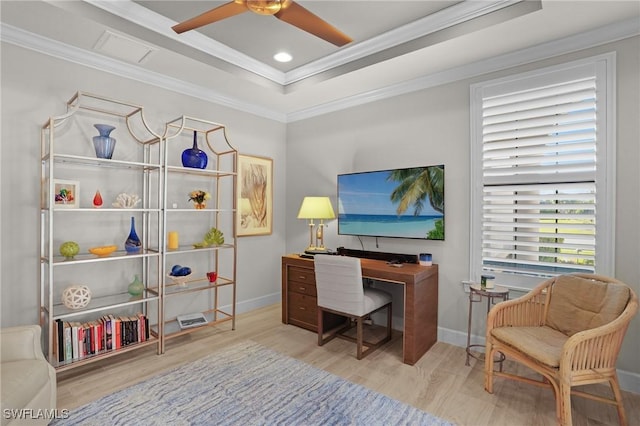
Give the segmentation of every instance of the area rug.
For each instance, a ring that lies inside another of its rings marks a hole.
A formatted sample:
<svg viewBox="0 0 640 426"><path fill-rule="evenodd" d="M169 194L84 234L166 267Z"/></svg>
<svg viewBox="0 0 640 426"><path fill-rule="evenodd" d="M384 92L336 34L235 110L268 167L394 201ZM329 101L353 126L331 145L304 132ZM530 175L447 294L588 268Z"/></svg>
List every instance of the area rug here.
<svg viewBox="0 0 640 426"><path fill-rule="evenodd" d="M415 408L292 358L273 351L253 342L247 341L221 350L206 357L107 396L72 411L67 419L58 419L54 425L359 425L450 425L450 423Z"/></svg>

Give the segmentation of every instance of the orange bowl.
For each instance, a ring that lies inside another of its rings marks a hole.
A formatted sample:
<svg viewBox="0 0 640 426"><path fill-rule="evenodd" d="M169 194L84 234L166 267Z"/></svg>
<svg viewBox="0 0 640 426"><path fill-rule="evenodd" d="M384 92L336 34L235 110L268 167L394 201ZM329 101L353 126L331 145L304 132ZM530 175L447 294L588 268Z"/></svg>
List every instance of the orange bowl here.
<svg viewBox="0 0 640 426"><path fill-rule="evenodd" d="M106 256L112 253L117 250L117 246L115 245L109 245L107 246L102 246L89 248L89 252L95 255L100 256Z"/></svg>

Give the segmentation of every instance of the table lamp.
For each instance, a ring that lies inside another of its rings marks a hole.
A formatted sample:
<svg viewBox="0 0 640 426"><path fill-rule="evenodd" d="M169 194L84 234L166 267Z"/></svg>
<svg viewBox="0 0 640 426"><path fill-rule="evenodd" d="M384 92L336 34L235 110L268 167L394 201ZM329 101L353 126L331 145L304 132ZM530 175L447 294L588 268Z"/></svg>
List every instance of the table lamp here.
<svg viewBox="0 0 640 426"><path fill-rule="evenodd" d="M335 219L335 214L329 197L305 197L303 201L297 217L299 219L309 219L310 244L304 252L309 254L324 253L328 251L324 246L323 237L324 219ZM316 232L316 241L315 246L313 241L314 231L314 219L320 220L320 223Z"/></svg>

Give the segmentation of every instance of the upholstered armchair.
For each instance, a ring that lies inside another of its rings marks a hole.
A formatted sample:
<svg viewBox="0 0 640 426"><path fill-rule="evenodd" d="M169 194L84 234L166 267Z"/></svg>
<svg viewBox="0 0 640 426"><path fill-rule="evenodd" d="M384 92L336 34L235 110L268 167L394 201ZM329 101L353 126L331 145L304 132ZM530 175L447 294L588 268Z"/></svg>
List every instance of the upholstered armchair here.
<svg viewBox="0 0 640 426"><path fill-rule="evenodd" d="M543 282L523 297L500 303L493 307L487 318L485 373L485 389L492 394L494 375L552 388L555 394L557 422L562 425L572 425L570 394L616 405L621 425L627 425L616 369L616 362L625 333L632 318L638 310L638 297L630 287L617 280L594 274L570 274L556 277ZM495 370L493 359L498 352L528 367L543 376L541 381ZM573 389L573 387L607 381L613 390L614 399L605 398Z"/></svg>
<svg viewBox="0 0 640 426"><path fill-rule="evenodd" d="M45 409L51 412L56 408L56 374L54 368L46 361L41 348L41 328L37 325L4 328L0 330L0 355L1 391L2 425L23 424L45 424L49 423L50 418L42 413ZM12 416L7 413L17 413Z"/></svg>

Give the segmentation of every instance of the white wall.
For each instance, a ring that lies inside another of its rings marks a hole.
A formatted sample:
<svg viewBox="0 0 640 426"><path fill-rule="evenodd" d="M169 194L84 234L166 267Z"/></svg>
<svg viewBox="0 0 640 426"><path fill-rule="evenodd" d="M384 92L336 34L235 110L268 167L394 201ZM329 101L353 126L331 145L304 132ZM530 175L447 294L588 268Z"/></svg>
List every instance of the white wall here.
<svg viewBox="0 0 640 426"><path fill-rule="evenodd" d="M475 82L611 51L617 51L617 134L616 277L629 284L640 294L640 269L637 260L640 256L638 219L640 192L640 176L638 170L640 130L638 117L640 117L639 62L640 38L635 38L533 64L433 88L290 124L287 131L287 170L288 180L286 206L287 252L301 251L308 243L307 226L295 217L304 195L329 195L336 206L336 175L342 173L445 163L445 202L446 218L444 242L381 238L376 248L374 238L363 238L365 249L405 253L432 252L439 267L439 326L441 339L464 345L466 337L468 298L460 283L468 278L470 177L469 170L469 85ZM617 367L636 376L636 383L640 383L640 362L637 355L640 351L640 316L636 316L628 332ZM359 241L354 237L338 236L335 222L328 225L324 244L331 247L361 248ZM483 334L482 308L475 308L478 314L474 319L473 334Z"/></svg>
<svg viewBox="0 0 640 426"><path fill-rule="evenodd" d="M238 239L237 299L240 312L280 301L280 257L284 250L284 218L280 213L285 197L285 125L188 97L139 82L130 80L3 43L2 48L2 89L1 198L1 304L1 322L3 327L38 322L38 290L39 247L38 238L39 216L40 128L49 117L64 113L67 100L79 90L128 101L145 107L145 115L152 127L160 131L164 122L186 115L227 124L229 140L240 153L271 157L274 161L274 233L268 236L244 237Z"/></svg>
<svg viewBox="0 0 640 426"><path fill-rule="evenodd" d="M0 146L0 252L2 269L0 273L1 326L37 323L39 160L39 128L49 116L63 113L65 102L79 89L145 105L152 122L162 123L183 114L221 122L228 126L230 141L243 153L274 158L274 228L271 236L240 238L238 245L238 298L240 311L278 301L280 297L280 255L301 251L308 243L308 227L295 216L305 195L330 195L335 203L337 173L445 163L446 167L446 242L380 239L378 248L372 238L364 239L365 249L405 253L432 252L440 268L439 325L442 339L463 345L466 334L467 297L459 283L468 276L469 194L469 84L478 81L611 51L617 51L617 136L616 277L628 283L640 293L640 232L638 224L640 205L639 139L640 93L640 37L615 43L562 57L458 82L286 125L88 68L2 43L2 138ZM624 343L618 366L640 381L640 320L639 316L634 319ZM328 225L325 242L328 247L361 248L357 238L337 236L335 222ZM474 334L481 334L482 324L476 324Z"/></svg>

